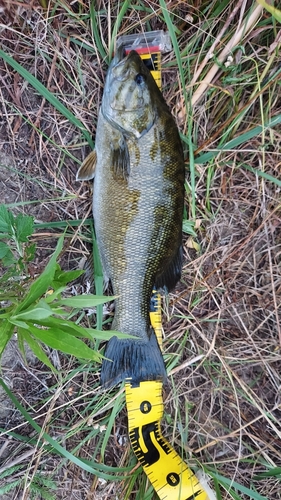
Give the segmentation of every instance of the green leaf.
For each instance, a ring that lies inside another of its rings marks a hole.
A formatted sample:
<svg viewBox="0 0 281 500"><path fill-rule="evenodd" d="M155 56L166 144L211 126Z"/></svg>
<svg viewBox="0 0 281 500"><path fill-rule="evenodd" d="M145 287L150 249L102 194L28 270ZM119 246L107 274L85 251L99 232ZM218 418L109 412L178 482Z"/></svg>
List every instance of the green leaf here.
<svg viewBox="0 0 281 500"><path fill-rule="evenodd" d="M29 262L33 261L35 256L36 244L34 243L31 244L26 246L25 249L24 254L24 258L25 262Z"/></svg>
<svg viewBox="0 0 281 500"><path fill-rule="evenodd" d="M256 500L267 500L267 498L252 490L238 483L232 479L228 479L228 478L221 475L216 472L211 470L208 468L207 470L209 474L217 480L221 486L225 488L230 494L233 494L235 490L239 491L247 496L251 499ZM236 498L239 498L238 494Z"/></svg>
<svg viewBox="0 0 281 500"><path fill-rule="evenodd" d="M0 355L3 352L8 342L12 336L13 334L14 328L13 326L10 322L5 319L4 320L0 320L0 333L1 331L0 338Z"/></svg>
<svg viewBox="0 0 281 500"><path fill-rule="evenodd" d="M38 302L35 307L28 308L28 309L18 314L13 316L11 319L31 321L39 321L48 317L52 315L54 313L53 312L50 306L49 306L43 299Z"/></svg>
<svg viewBox="0 0 281 500"><path fill-rule="evenodd" d="M58 329L70 335L77 337L84 338L88 338L89 340L93 340L93 337L87 328L82 327L78 325L72 321L62 318L51 317L44 319L39 323L47 328L53 328L54 330Z"/></svg>
<svg viewBox="0 0 281 500"><path fill-rule="evenodd" d="M10 482L0 488L0 495L3 495L8 493L22 483L23 479L22 478Z"/></svg>
<svg viewBox="0 0 281 500"><path fill-rule="evenodd" d="M5 243L0 241L0 259L1 259L6 256L6 255L10 250L9 246Z"/></svg>
<svg viewBox="0 0 281 500"><path fill-rule="evenodd" d="M59 329L71 335L82 338L87 338L90 340L98 339L105 340L109 340L111 337L116 336L119 338L134 338L136 337L126 334L112 330L105 331L92 328L86 328L76 324L72 321L62 318L49 317L41 321L40 324L48 328Z"/></svg>
<svg viewBox="0 0 281 500"><path fill-rule="evenodd" d="M56 269L53 281L51 285L55 290L59 287L64 286L73 281L83 274L85 273L83 272L85 271L81 270L63 271L57 263L57 269Z"/></svg>
<svg viewBox="0 0 281 500"><path fill-rule="evenodd" d="M109 340L114 336L115 336L121 339L134 339L138 338L138 337L113 330L98 330L89 328L85 329L91 334L93 339L97 339L105 341Z"/></svg>
<svg viewBox="0 0 281 500"><path fill-rule="evenodd" d="M28 324L23 321L19 320L12 316L12 317L9 318L9 322L13 325L24 329L28 330L29 328Z"/></svg>
<svg viewBox="0 0 281 500"><path fill-rule="evenodd" d="M47 356L39 343L39 342L32 338L32 336L24 330L19 329L18 334L18 335L23 337L21 338L27 343L34 353L36 357L53 371L57 373L58 373L56 369L51 362Z"/></svg>
<svg viewBox="0 0 281 500"><path fill-rule="evenodd" d="M19 305L15 312L15 316L24 309L26 309L39 299L49 288L54 276L56 267L56 260L61 251L63 246L63 240L64 240L63 236L59 238L56 249L49 261L46 267L42 273L32 284L27 295L23 301Z"/></svg>
<svg viewBox="0 0 281 500"><path fill-rule="evenodd" d="M14 256L12 252L9 247L8 253L7 251L6 255L2 258L2 262L5 267L8 267L18 262L16 258Z"/></svg>
<svg viewBox="0 0 281 500"><path fill-rule="evenodd" d="M45 299L48 304L52 303L53 302L59 297L60 297L61 293L65 290L65 286L61 286L63 287L60 287L55 290L52 289L48 290L45 296ZM54 282L51 283L52 287Z"/></svg>
<svg viewBox="0 0 281 500"><path fill-rule="evenodd" d="M14 220L14 224L16 232L16 237L19 242L26 242L28 241L28 237L32 235L34 230L34 221L33 217L24 215L23 214L19 214Z"/></svg>
<svg viewBox="0 0 281 500"><path fill-rule="evenodd" d="M42 342L50 347L61 351L67 354L73 355L78 358L81 358L89 360L100 361L102 357L99 353L88 347L85 343L73 336L58 328L49 328L45 330L40 329L35 326L30 324L29 329L32 334Z"/></svg>
<svg viewBox="0 0 281 500"><path fill-rule="evenodd" d="M12 213L8 211L5 205L0 205L0 232L9 234L9 236L12 232L12 226L14 221L14 217Z"/></svg>
<svg viewBox="0 0 281 500"><path fill-rule="evenodd" d="M257 136L263 132L267 129L272 128L281 123L281 113L272 117L268 122L263 125L265 126L259 125L245 132L232 139L225 144L216 149L196 157L195 162L197 164L203 164L208 162L215 158L220 152L225 151L230 151L235 149L239 146Z"/></svg>
<svg viewBox="0 0 281 500"><path fill-rule="evenodd" d="M2 479L6 477L11 476L16 472L23 467L22 463L21 465L12 466L5 470L0 474L0 479Z"/></svg>
<svg viewBox="0 0 281 500"><path fill-rule="evenodd" d="M101 304L103 304L109 301L114 300L115 297L111 296L110 297L104 296L98 296L90 294L86 294L84 295L78 295L73 297L60 299L59 304L62 305L70 307L81 308L91 308Z"/></svg>
<svg viewBox="0 0 281 500"><path fill-rule="evenodd" d="M193 222L186 219L184 221L183 219L183 224L182 229L183 227L183 232L189 234L194 237L197 237L197 235L195 231L194 230L194 224Z"/></svg>

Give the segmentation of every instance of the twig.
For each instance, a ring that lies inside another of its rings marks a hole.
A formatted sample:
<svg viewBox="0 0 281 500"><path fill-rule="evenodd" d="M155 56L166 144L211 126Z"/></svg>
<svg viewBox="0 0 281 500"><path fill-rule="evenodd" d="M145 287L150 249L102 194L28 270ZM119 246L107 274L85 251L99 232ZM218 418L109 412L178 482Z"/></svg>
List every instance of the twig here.
<svg viewBox="0 0 281 500"><path fill-rule="evenodd" d="M7 463L3 466L0 469L0 475L8 469L22 462L32 455L36 452L36 448L32 448L16 458Z"/></svg>

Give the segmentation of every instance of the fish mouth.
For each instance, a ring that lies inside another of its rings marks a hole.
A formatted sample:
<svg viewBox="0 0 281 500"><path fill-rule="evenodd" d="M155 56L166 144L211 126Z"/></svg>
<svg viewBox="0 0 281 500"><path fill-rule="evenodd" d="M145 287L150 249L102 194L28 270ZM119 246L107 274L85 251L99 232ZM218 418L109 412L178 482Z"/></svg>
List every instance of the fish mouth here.
<svg viewBox="0 0 281 500"><path fill-rule="evenodd" d="M116 63L112 68L112 78L115 80L119 81L123 81L127 80L130 76L131 71L130 67L126 68L129 54L125 57L118 61L118 59L117 58Z"/></svg>
<svg viewBox="0 0 281 500"><path fill-rule="evenodd" d="M125 57L126 55L125 50L125 46L121 44L117 49L115 54L114 58L116 61L116 65L122 61Z"/></svg>
<svg viewBox="0 0 281 500"><path fill-rule="evenodd" d="M133 50L126 54L125 49L123 44L117 50L113 62L111 72L113 78L119 81L124 81L130 77L130 75L134 73L130 64L129 65L130 59L134 59L138 54ZM127 70L126 68L127 65Z"/></svg>

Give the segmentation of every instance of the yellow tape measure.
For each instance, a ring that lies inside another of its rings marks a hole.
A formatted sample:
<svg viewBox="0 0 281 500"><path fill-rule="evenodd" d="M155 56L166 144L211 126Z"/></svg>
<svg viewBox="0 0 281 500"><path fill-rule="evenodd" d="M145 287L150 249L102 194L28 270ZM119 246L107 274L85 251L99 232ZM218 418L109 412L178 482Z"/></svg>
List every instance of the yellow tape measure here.
<svg viewBox="0 0 281 500"><path fill-rule="evenodd" d="M150 481L161 500L191 500L196 498L198 500L208 500L208 496L195 475L167 441L163 437L160 428L160 421L163 415L162 382L151 381L141 382L139 387L132 387L128 381L125 385L127 410L128 410L129 428L129 433L131 444L135 454L142 465Z"/></svg>
<svg viewBox="0 0 281 500"><path fill-rule="evenodd" d="M162 394L162 382L156 381L149 381L141 382L138 387L132 387L128 379L125 384L125 390L128 415L130 441L134 452L158 495L161 500L206 500L210 499L195 475L162 435L160 427L160 422L163 416L164 408ZM151 322L161 347L162 341L161 310L160 293L153 291L150 316Z"/></svg>
<svg viewBox="0 0 281 500"><path fill-rule="evenodd" d="M140 56L143 60L150 71L159 88L161 89L161 53L159 52L154 52L147 54L140 54Z"/></svg>

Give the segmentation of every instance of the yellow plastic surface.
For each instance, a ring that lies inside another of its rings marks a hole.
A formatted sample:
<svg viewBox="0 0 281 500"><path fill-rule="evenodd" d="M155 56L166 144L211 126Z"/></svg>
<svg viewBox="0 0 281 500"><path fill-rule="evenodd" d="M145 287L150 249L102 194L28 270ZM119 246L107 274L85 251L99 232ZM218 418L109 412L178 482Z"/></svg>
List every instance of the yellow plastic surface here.
<svg viewBox="0 0 281 500"><path fill-rule="evenodd" d="M162 382L154 381L149 381L141 382L139 387L132 387L128 380L125 385L126 396L129 424L129 433L131 444L135 454L142 465L150 481L161 500L208 500L208 496L195 475L162 435L160 427L160 421L163 415Z"/></svg>
<svg viewBox="0 0 281 500"><path fill-rule="evenodd" d="M161 53L159 52L154 52L156 53L140 54L140 57L144 60L152 59L154 69L151 69L151 73L155 80L159 88L161 89Z"/></svg>

